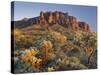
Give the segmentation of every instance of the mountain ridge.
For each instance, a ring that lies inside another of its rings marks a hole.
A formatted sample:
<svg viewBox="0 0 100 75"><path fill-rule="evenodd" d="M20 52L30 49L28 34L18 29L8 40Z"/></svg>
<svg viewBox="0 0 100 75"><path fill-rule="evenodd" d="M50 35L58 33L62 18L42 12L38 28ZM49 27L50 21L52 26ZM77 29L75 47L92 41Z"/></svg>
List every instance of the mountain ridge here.
<svg viewBox="0 0 100 75"><path fill-rule="evenodd" d="M78 30L87 31L85 32L91 31L91 29L90 25L85 22L83 22L79 21L76 17L69 15L68 11L67 13L65 13L58 11L51 12L49 11L45 12L41 11L39 16L31 18L25 18L21 20L17 21L11 21L14 22L15 27L18 28L22 28L37 24L38 24L45 27L46 30L49 30L50 26L55 25L53 24L58 24L64 27L69 28L73 30Z"/></svg>

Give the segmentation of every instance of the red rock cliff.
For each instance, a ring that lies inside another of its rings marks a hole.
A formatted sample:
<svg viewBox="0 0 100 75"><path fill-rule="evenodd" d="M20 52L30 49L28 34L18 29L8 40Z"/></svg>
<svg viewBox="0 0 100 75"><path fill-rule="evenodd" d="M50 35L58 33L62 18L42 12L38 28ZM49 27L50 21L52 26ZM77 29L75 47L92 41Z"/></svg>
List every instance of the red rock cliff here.
<svg viewBox="0 0 100 75"><path fill-rule="evenodd" d="M74 30L80 30L78 29L85 31L90 31L90 27L86 22L82 22L78 21L76 17L68 15L68 13L64 13L59 11L49 12L45 12L41 11L40 13L39 20L39 24L46 26L48 29L48 24L50 26L51 25L58 24L68 28L70 28Z"/></svg>

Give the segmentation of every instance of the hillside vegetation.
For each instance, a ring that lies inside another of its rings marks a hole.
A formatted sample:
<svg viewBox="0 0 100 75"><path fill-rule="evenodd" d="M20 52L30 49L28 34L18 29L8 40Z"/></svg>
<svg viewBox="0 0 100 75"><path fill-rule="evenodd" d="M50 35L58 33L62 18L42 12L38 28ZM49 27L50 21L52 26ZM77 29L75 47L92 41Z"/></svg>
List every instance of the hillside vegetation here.
<svg viewBox="0 0 100 75"><path fill-rule="evenodd" d="M41 26L36 24L36 25L25 27L27 28L20 28L22 29L15 28L14 31L14 37L15 41L14 48L15 48L13 60L14 60L14 65L15 73L40 72L61 71L68 70L75 70L86 69L90 69L97 68L97 36L96 32L87 32L79 30L75 31L56 24L56 25L51 26L49 31L45 31L45 29Z"/></svg>

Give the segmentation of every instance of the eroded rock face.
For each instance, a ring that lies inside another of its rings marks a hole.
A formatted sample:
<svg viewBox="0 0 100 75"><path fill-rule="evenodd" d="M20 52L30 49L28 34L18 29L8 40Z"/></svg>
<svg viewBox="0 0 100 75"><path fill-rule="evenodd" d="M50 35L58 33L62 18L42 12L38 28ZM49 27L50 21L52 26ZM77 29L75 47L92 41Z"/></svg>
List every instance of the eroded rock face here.
<svg viewBox="0 0 100 75"><path fill-rule="evenodd" d="M30 25L40 24L44 29L48 30L51 28L49 27L55 24L61 25L62 26L73 30L77 30L90 31L91 27L90 29L90 25L85 22L82 22L78 21L76 17L72 16L71 17L68 13L64 13L59 11L50 12L52 11L48 12L45 12L41 11L39 16L32 18L28 19L24 19L20 21L16 21L15 23L18 28L19 28Z"/></svg>
<svg viewBox="0 0 100 75"><path fill-rule="evenodd" d="M78 22L76 18L77 17L69 16L69 24L72 29L75 30L79 29Z"/></svg>
<svg viewBox="0 0 100 75"><path fill-rule="evenodd" d="M80 30L86 31L90 31L90 26L84 22L79 22L79 26Z"/></svg>
<svg viewBox="0 0 100 75"><path fill-rule="evenodd" d="M40 14L39 19L39 23L42 25L46 25L48 27L47 25L49 25L49 26L54 24L58 24L68 28L71 28L73 30L80 30L78 29L85 31L90 31L90 26L84 22L78 22L77 18L73 16L68 15L68 13L64 13L59 11L51 12L45 12L41 11Z"/></svg>

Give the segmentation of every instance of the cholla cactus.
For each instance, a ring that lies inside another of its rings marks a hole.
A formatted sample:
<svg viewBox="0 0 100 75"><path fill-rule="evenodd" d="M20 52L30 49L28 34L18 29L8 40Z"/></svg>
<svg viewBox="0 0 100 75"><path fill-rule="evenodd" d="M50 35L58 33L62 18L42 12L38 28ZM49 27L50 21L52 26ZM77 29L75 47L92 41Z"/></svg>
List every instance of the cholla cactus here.
<svg viewBox="0 0 100 75"><path fill-rule="evenodd" d="M42 47L47 47L48 49L52 48L53 45L52 45L51 41L49 41L43 40Z"/></svg>
<svg viewBox="0 0 100 75"><path fill-rule="evenodd" d="M48 72L54 71L54 68L52 67L48 67Z"/></svg>
<svg viewBox="0 0 100 75"><path fill-rule="evenodd" d="M34 56L32 56L30 60L33 68L35 67L39 68L41 64L42 61L43 60Z"/></svg>
<svg viewBox="0 0 100 75"><path fill-rule="evenodd" d="M91 61L91 57L92 55L94 50L90 47L91 48L86 48L86 52L88 56L88 63L89 65Z"/></svg>
<svg viewBox="0 0 100 75"><path fill-rule="evenodd" d="M68 37L66 37L60 33L58 32L52 32L52 35L55 40L60 43L63 44L66 42L67 38Z"/></svg>
<svg viewBox="0 0 100 75"><path fill-rule="evenodd" d="M77 40L77 41L82 39L83 36L81 31L75 33L75 38L73 38Z"/></svg>
<svg viewBox="0 0 100 75"><path fill-rule="evenodd" d="M42 60L42 59L36 57L36 56L39 52L36 48L32 48L30 49L26 49L24 54L22 54L22 57L21 57L23 61L31 64L33 68L36 67L38 67L36 68L40 67Z"/></svg>
<svg viewBox="0 0 100 75"><path fill-rule="evenodd" d="M39 51L34 49L31 49L31 54L34 56L39 53Z"/></svg>
<svg viewBox="0 0 100 75"><path fill-rule="evenodd" d="M48 49L51 49L53 46L51 42L52 41L48 41L44 40L42 43L42 47L44 55L43 54L43 59L45 62L48 58Z"/></svg>
<svg viewBox="0 0 100 75"><path fill-rule="evenodd" d="M25 49L25 54L23 54L21 58L24 62L28 62L31 57L31 51L27 49L26 51Z"/></svg>
<svg viewBox="0 0 100 75"><path fill-rule="evenodd" d="M25 53L24 55L23 53L22 60L26 62L29 61L29 60L31 57L36 55L37 53L38 55L38 50L33 49L29 50L31 49L27 49L26 48Z"/></svg>

